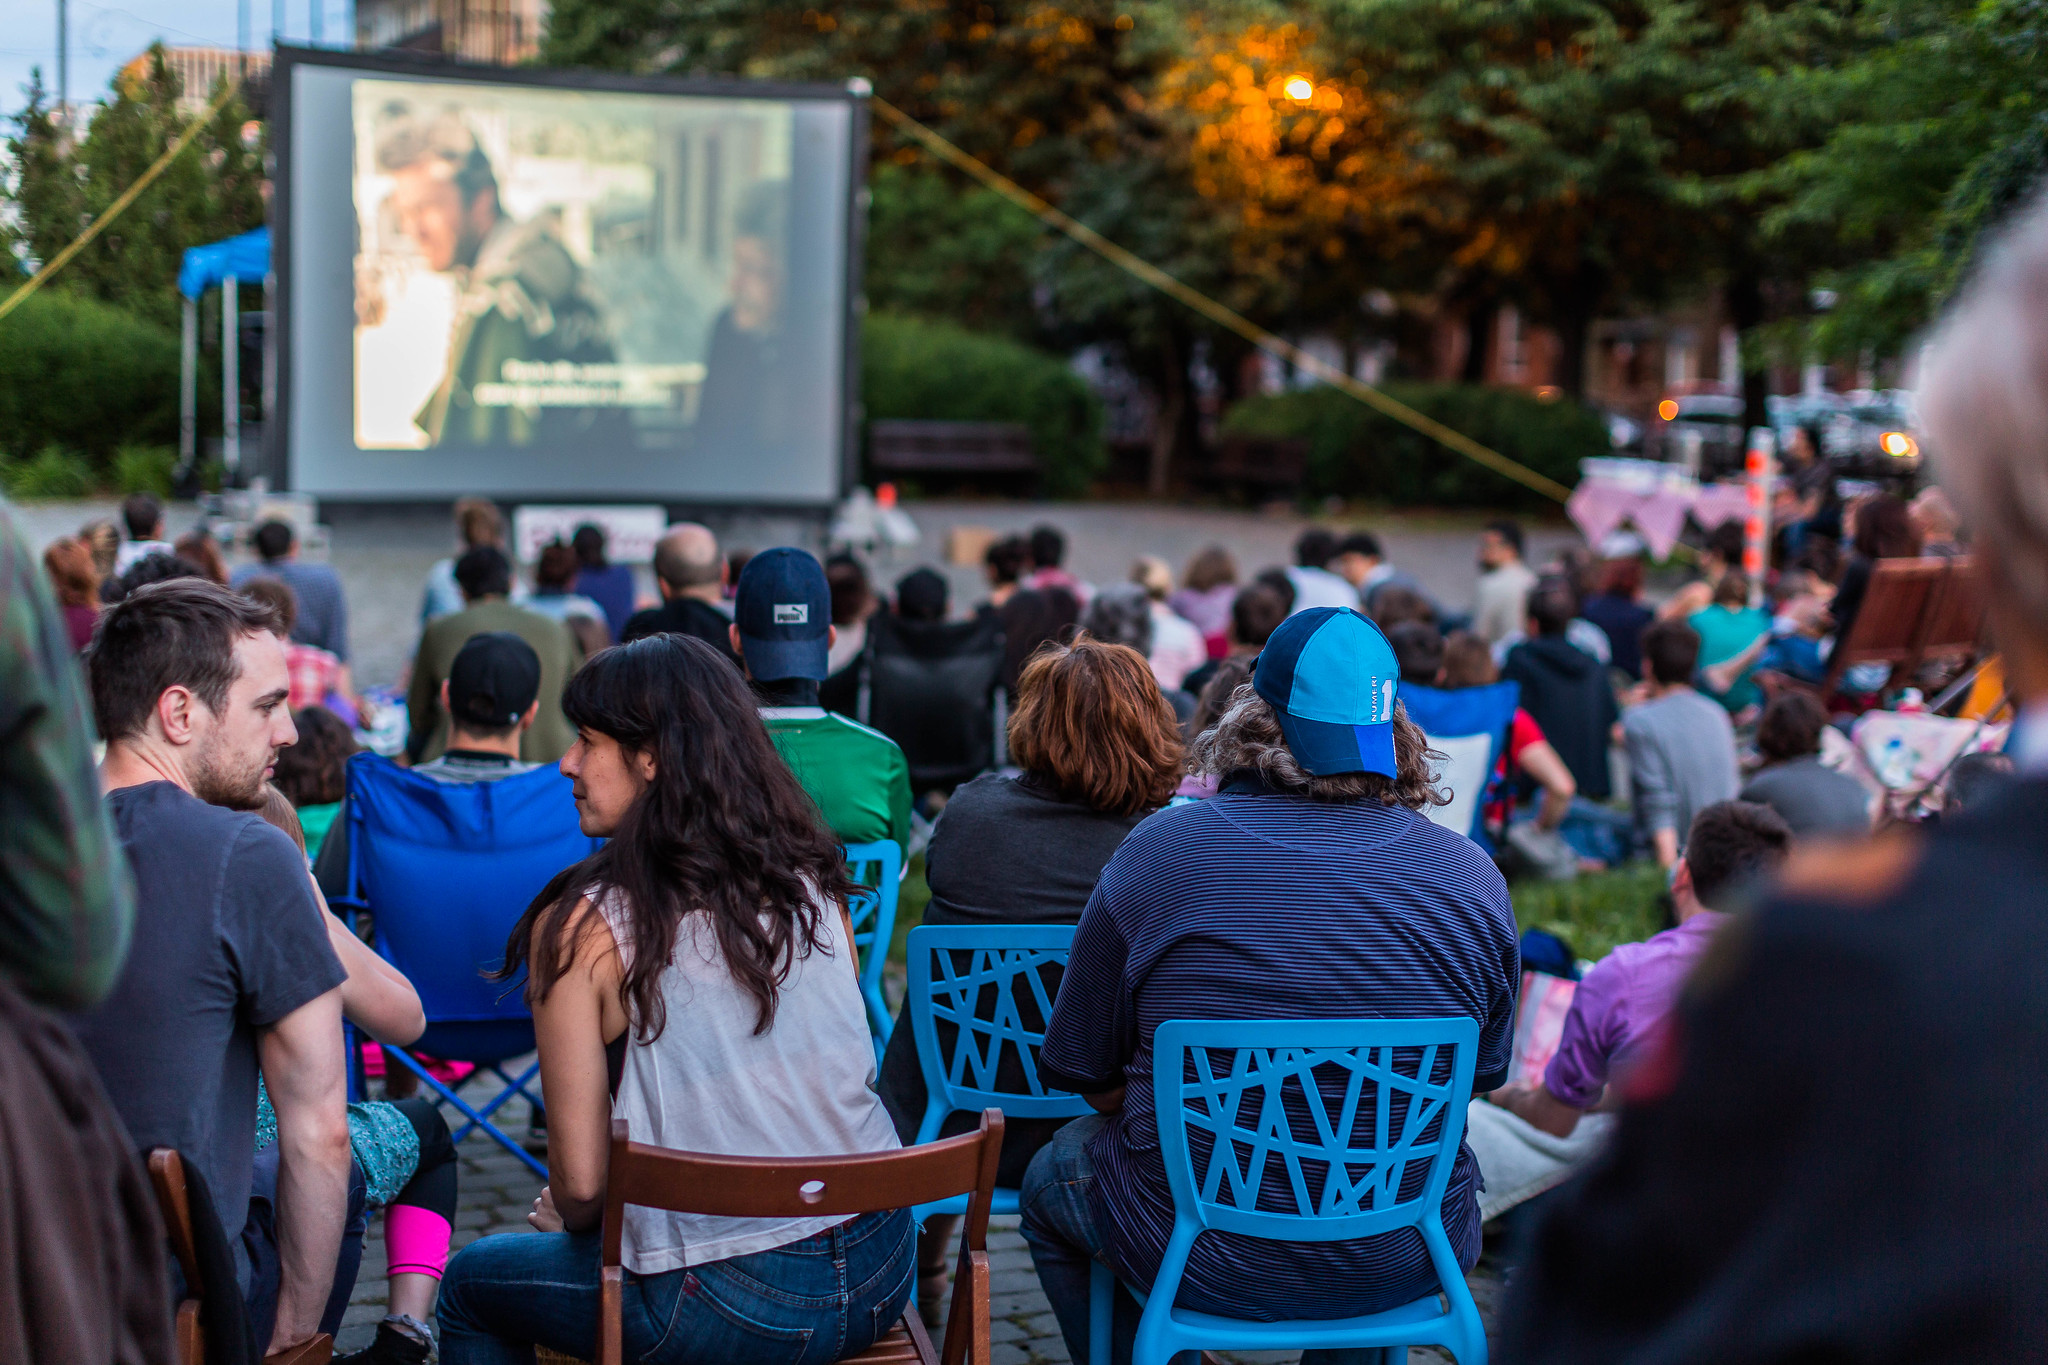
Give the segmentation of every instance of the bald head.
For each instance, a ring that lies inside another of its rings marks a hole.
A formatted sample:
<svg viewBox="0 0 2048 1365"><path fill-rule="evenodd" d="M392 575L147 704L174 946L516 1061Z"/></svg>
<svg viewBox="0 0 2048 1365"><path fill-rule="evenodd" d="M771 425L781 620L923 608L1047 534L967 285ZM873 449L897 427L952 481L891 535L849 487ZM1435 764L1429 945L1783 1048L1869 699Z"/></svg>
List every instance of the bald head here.
<svg viewBox="0 0 2048 1365"><path fill-rule="evenodd" d="M657 543L652 566L666 596L716 596L722 586L725 566L716 536L706 527L696 523L679 523L672 526Z"/></svg>

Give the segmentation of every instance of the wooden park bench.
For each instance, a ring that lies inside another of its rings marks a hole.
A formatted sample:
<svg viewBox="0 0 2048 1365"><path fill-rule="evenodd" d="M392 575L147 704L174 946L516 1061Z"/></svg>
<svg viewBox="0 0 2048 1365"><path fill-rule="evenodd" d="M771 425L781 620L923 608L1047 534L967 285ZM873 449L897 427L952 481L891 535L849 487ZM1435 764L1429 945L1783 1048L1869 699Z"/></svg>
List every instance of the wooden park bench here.
<svg viewBox="0 0 2048 1365"><path fill-rule="evenodd" d="M1301 438L1256 436L1237 434L1223 436L1207 459L1194 464L1189 470L1190 481L1206 487L1263 496L1298 490L1306 481L1309 443Z"/></svg>
<svg viewBox="0 0 2048 1365"><path fill-rule="evenodd" d="M869 423L868 468L875 477L919 474L1002 475L1036 475L1039 471L1028 428L1017 423L908 420L877 420Z"/></svg>

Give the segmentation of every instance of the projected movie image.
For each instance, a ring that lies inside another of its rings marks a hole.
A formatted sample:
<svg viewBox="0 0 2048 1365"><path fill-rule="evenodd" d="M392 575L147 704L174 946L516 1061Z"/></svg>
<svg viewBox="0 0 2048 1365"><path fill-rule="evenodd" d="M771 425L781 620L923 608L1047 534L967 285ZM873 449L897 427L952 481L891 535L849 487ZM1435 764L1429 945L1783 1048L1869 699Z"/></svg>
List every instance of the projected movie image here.
<svg viewBox="0 0 2048 1365"><path fill-rule="evenodd" d="M671 452L680 458L756 457L816 444L829 426L816 407L836 399L835 348L801 324L807 314L830 319L836 299L791 297L790 238L793 117L790 105L761 100L661 99L622 94L356 77L351 93L356 224L353 443L362 451L527 452L572 462L631 452Z"/></svg>

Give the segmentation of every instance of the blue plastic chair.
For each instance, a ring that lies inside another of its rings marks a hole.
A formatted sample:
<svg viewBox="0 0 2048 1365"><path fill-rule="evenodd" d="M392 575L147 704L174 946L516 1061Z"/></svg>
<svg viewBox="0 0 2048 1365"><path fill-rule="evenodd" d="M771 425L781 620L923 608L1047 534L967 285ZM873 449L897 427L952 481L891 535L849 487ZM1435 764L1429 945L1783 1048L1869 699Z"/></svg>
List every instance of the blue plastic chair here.
<svg viewBox="0 0 2048 1365"><path fill-rule="evenodd" d="M1441 1222L1441 1203L1463 1136L1479 1030L1470 1017L1427 1019L1243 1021L1175 1020L1158 1025L1153 1044L1154 1094L1161 1151L1175 1206L1175 1224L1150 1294L1131 1291L1143 1306L1133 1354L1134 1365L1165 1365L1181 1350L1377 1349L1398 1363L1411 1345L1435 1344L1451 1352L1459 1365L1486 1365L1484 1328ZM1274 1322L1239 1320L1176 1308L1174 1299L1196 1238L1209 1229L1285 1242L1355 1240L1408 1227L1420 1230L1448 1305L1440 1309L1435 1293L1387 1311L1345 1319ZM1091 1283L1091 1360L1109 1362L1116 1279L1099 1261ZM1420 1163L1425 1173L1418 1183L1409 1172Z"/></svg>
<svg viewBox="0 0 2048 1365"><path fill-rule="evenodd" d="M1440 775L1457 788L1452 806L1435 810L1469 812L1464 828L1457 829L1491 852L1491 844L1484 830L1484 812L1519 703L1519 683L1508 681L1478 687L1445 689L1405 683L1400 686L1400 698L1410 720L1423 730L1437 748L1451 753L1454 769L1465 747L1457 741L1485 739L1485 745L1471 744L1474 773L1464 777L1448 771ZM1444 821L1442 813L1432 813L1432 818Z"/></svg>
<svg viewBox="0 0 2048 1365"><path fill-rule="evenodd" d="M894 1026L882 990L882 979L892 941L900 888L902 865L902 851L893 839L844 847L850 877L868 888L867 894L853 896L849 908L861 990L875 1042L878 1063Z"/></svg>
<svg viewBox="0 0 2048 1365"><path fill-rule="evenodd" d="M945 1117L958 1110L1001 1109L1007 1118L1071 1118L1092 1112L1082 1097L1048 1088L1038 1074L1037 1059L1054 1001L1042 974L1047 966L1065 967L1076 927L1072 925L977 925L973 926L918 926L909 934L907 1009L928 1094L916 1141L920 1144L935 1140ZM1026 1090L999 1089L999 1069L1006 1052L1022 1064ZM1018 1213L1018 1190L998 1186L992 1210L1000 1214ZM916 1208L915 1217L965 1212L963 1197ZM1037 1009L1038 1026L1027 1025L1017 1002L1020 980ZM949 1050L942 1047L938 1024L952 1025L956 1031Z"/></svg>
<svg viewBox="0 0 2048 1365"><path fill-rule="evenodd" d="M428 1026L413 1048L435 1058L472 1063L502 1081L504 1088L478 1108L427 1072L408 1050L386 1046L386 1053L417 1074L441 1103L454 1107L468 1122L452 1136L458 1141L480 1128L545 1179L547 1168L492 1122L491 1116L517 1093L540 1107L540 1098L527 1089L539 1071L537 1062L515 1078L502 1065L535 1050L534 1028L520 984L489 981L482 974L502 964L507 935L530 903L561 870L589 856L600 843L580 832L568 780L551 766L491 782L450 785L406 770L368 752L348 760L349 894L334 903L372 914L374 949L409 978L421 998Z"/></svg>

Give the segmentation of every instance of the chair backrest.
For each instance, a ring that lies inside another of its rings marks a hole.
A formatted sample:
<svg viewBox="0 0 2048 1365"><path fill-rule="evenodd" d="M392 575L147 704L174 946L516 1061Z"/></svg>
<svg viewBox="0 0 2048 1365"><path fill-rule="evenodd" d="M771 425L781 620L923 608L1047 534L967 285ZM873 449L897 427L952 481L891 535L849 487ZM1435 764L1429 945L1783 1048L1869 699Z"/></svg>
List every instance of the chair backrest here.
<svg viewBox="0 0 2048 1365"><path fill-rule="evenodd" d="M928 1093L927 1127L936 1131L935 1119L954 1111L997 1107L1016 1118L1074 1117L1090 1112L1085 1099L1046 1087L1036 1065L1058 984L1049 973L1064 969L1075 930L1073 925L921 925L909 933L906 1004Z"/></svg>
<svg viewBox="0 0 2048 1365"><path fill-rule="evenodd" d="M1903 663L1916 656L1925 620L1951 561L1938 558L1876 560L1864 596L1845 639L1839 640L1830 658L1831 673L1838 677L1847 667L1867 663Z"/></svg>
<svg viewBox="0 0 2048 1365"><path fill-rule="evenodd" d="M353 755L347 767L351 903L365 905L374 916L376 950L413 981L430 1025L419 1046L434 1055L474 1061L497 1060L477 1052L453 1051L458 1034L466 1035L468 1046L489 1051L493 1034L504 1033L498 1044L519 1051L517 1031L490 1027L515 1022L530 1032L530 1015L518 990L483 977L502 962L507 935L531 902L558 872L590 855L600 843L580 832L569 780L551 766L490 782L455 785L412 773L375 754Z"/></svg>
<svg viewBox="0 0 2048 1365"><path fill-rule="evenodd" d="M727 1217L805 1218L886 1211L968 1195L961 1247L963 1270L971 1253L983 1253L1005 1123L1001 1112L985 1110L977 1132L940 1142L864 1155L808 1158L716 1156L672 1151L632 1142L626 1120L613 1120L603 1222L599 1361L620 1361L618 1305L611 1286L621 1279L624 1209L629 1205ZM957 1285L946 1338L945 1361L958 1365L966 1354L969 1325Z"/></svg>
<svg viewBox="0 0 2048 1365"><path fill-rule="evenodd" d="M1949 560L1938 591L1922 625L1922 638L1918 646L1923 654L1938 654L1975 649L1983 642L1987 613L1981 574L1973 557L1963 556Z"/></svg>
<svg viewBox="0 0 2048 1365"><path fill-rule="evenodd" d="M173 1147L150 1148L145 1162L173 1255L185 1283L185 1297L174 1307L174 1339L180 1365L249 1365L259 1354L236 1274L231 1245L220 1224L210 1192L197 1167L188 1166Z"/></svg>
<svg viewBox="0 0 2048 1365"><path fill-rule="evenodd" d="M1424 813L1435 823L1478 840L1483 836L1483 795L1499 763L1519 700L1519 683L1506 681L1478 687L1447 689L1404 683L1399 690L1400 700L1410 719L1424 731L1431 748L1448 755L1437 780L1449 789L1453 800L1445 806L1427 808Z"/></svg>
<svg viewBox="0 0 2048 1365"><path fill-rule="evenodd" d="M1176 1020L1160 1024L1153 1039L1154 1095L1159 1137L1178 1222L1272 1240L1325 1241L1360 1238L1439 1219L1443 1194L1462 1139L1478 1040L1477 1022L1464 1018L1264 1021Z"/></svg>
<svg viewBox="0 0 2048 1365"><path fill-rule="evenodd" d="M853 928L853 946L861 966L860 975L864 988L873 980L878 982L891 946L900 888L902 856L900 847L891 839L871 843L847 845L844 849L849 877L869 890L852 898L848 908Z"/></svg>

